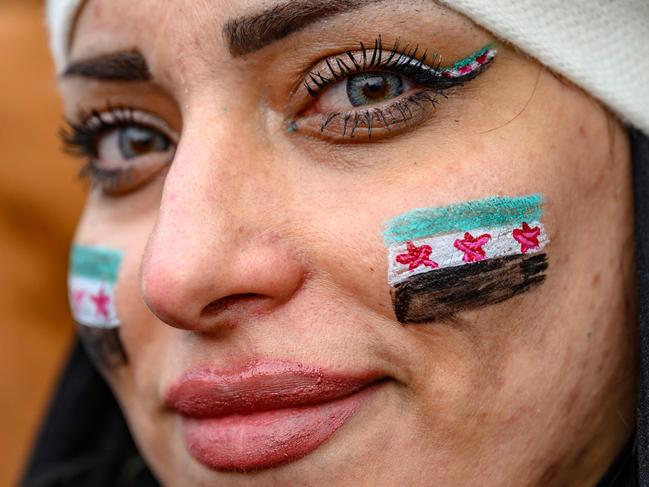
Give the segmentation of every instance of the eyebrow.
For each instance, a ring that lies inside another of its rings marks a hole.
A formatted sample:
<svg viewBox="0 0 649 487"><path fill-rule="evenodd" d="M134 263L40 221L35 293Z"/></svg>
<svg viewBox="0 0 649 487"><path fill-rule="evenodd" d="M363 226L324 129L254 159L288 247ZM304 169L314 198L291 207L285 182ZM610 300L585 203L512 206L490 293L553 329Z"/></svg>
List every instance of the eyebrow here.
<svg viewBox="0 0 649 487"><path fill-rule="evenodd" d="M124 51L87 59L71 63L63 73L63 77L73 77L77 76L104 81L123 82L138 82L151 81L152 75L144 58L138 51Z"/></svg>
<svg viewBox="0 0 649 487"><path fill-rule="evenodd" d="M228 20L224 26L223 33L231 54L236 57L251 53L301 30L310 25L329 17L354 10L369 4L375 4L384 0L290 0L265 10L261 13Z"/></svg>

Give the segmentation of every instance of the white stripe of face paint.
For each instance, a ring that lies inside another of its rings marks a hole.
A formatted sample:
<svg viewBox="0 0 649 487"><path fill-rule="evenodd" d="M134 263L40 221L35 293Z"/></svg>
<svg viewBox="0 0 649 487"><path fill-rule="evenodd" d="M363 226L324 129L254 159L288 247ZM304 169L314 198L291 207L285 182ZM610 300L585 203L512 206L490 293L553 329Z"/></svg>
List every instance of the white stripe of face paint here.
<svg viewBox="0 0 649 487"><path fill-rule="evenodd" d="M72 274L68 277L68 281L70 305L74 319L78 323L87 326L102 328L113 328L117 327L121 324L117 314L115 303L115 288L114 284L101 280L78 276Z"/></svg>
<svg viewBox="0 0 649 487"><path fill-rule="evenodd" d="M464 239L465 232L454 232L450 233L417 239L410 241L416 246L429 245L432 249L430 259L438 265L437 269L465 265L469 265L463 259L464 253L453 246L455 241ZM522 254L521 245L512 235L515 227L476 228L469 232L474 238L484 234L489 234L492 238L483 247L486 259L510 256ZM400 264L397 260L397 256L408 253L407 242L390 245L388 252L388 281L391 287L414 275L432 271L431 267L422 265L411 271L408 265ZM526 255L541 252L549 242L545 229L542 223L538 221L527 222L531 228L539 227L541 231L539 237L539 247L527 251Z"/></svg>

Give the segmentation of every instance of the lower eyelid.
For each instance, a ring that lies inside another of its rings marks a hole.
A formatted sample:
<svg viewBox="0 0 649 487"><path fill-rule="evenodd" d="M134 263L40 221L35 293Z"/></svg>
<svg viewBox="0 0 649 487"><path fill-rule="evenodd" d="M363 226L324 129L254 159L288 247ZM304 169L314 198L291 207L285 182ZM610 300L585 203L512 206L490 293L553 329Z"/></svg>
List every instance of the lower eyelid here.
<svg viewBox="0 0 649 487"><path fill-rule="evenodd" d="M432 116L439 99L439 94L431 90L422 89L403 95L383 104L371 105L352 111L344 111L324 113L314 113L305 116L295 121L297 131L304 134L339 142L366 142L383 138L398 134L409 128L424 122ZM368 129L368 115L370 124Z"/></svg>
<svg viewBox="0 0 649 487"><path fill-rule="evenodd" d="M101 167L97 161L91 161L86 170L92 181L93 185L100 188L105 194L112 195L118 195L131 192L147 184L156 178L158 174L164 171L172 161L175 150L171 148L166 155L162 153L142 156L120 168L116 168L106 169Z"/></svg>

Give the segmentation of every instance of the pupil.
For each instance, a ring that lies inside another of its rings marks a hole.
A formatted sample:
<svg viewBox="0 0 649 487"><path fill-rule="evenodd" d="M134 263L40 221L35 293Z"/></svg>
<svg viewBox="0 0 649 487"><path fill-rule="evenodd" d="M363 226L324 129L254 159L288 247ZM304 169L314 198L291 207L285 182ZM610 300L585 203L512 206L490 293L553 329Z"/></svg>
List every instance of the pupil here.
<svg viewBox="0 0 649 487"><path fill-rule="evenodd" d="M376 103L392 99L402 94L404 90L402 77L391 73L362 73L348 78L347 83L347 93L349 100L353 106L357 107Z"/></svg>
<svg viewBox="0 0 649 487"><path fill-rule="evenodd" d="M384 97L387 90L387 86L384 78L377 76L370 78L366 79L365 84L363 88L363 94L367 97L371 99L380 99Z"/></svg>

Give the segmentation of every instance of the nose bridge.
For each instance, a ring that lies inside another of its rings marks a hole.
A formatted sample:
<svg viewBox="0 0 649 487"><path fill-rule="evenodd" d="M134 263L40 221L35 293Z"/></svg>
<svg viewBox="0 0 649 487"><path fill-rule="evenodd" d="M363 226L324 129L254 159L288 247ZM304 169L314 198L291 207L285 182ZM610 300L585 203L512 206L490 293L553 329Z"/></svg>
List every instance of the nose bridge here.
<svg viewBox="0 0 649 487"><path fill-rule="evenodd" d="M144 300L154 314L170 325L182 328L204 330L217 325L223 310L235 307L239 313L272 307L286 301L299 284L302 271L286 240L279 232L286 225L276 219L287 213L281 210L282 178L272 170L271 160L263 158L264 152L250 143L237 143L240 136L227 129L212 127L207 131L208 124L186 125L172 166L167 174L156 225L149 239L142 265L141 287Z"/></svg>
<svg viewBox="0 0 649 487"><path fill-rule="evenodd" d="M227 240L231 244L237 244L236 240L246 238L246 233L254 233L256 225L252 220L255 215L254 206L256 202L253 196L267 180L257 180L255 167L260 168L263 162L255 161L254 154L245 154L241 144L232 144L233 138L227 130L210 129L208 134L198 126L194 131L190 126L183 134L183 141L178 149L171 168L167 174L157 220L149 247L159 252L173 252L179 255L210 254Z"/></svg>
<svg viewBox="0 0 649 487"><path fill-rule="evenodd" d="M271 170L272 159L266 156L269 150L263 151L257 147L261 144L225 123L214 124L210 119L203 121L199 120L189 124L183 131L183 137L166 180L161 208L169 212L179 209L186 210L185 205L201 210L205 207L211 211L216 206L239 215L254 206L258 199L254 197L262 192L270 199L274 192L268 190L269 185L279 183L280 176L279 172Z"/></svg>

